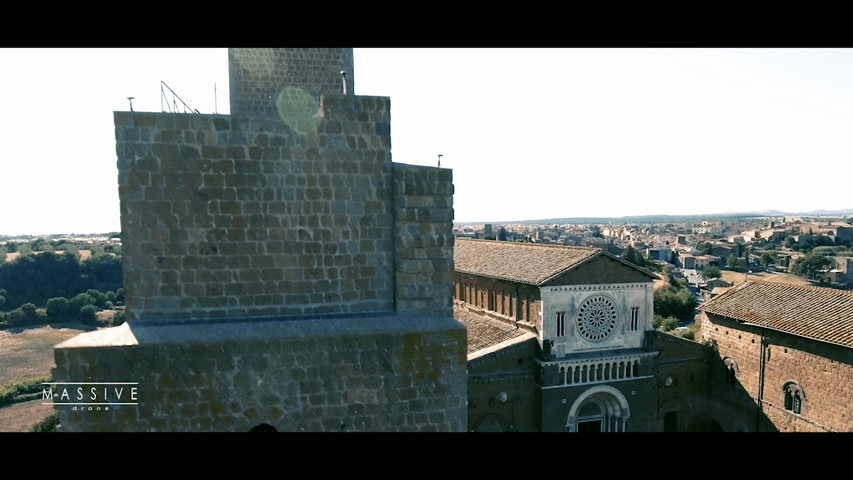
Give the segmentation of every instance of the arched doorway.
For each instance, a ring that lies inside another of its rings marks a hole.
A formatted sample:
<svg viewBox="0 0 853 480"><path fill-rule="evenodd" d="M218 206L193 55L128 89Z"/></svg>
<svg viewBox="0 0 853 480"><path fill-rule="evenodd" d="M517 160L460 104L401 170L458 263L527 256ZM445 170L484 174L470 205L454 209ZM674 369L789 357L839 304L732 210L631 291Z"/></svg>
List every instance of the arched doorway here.
<svg viewBox="0 0 853 480"><path fill-rule="evenodd" d="M489 414L479 420L472 429L473 432L508 432L511 430L508 422L501 416L497 414Z"/></svg>
<svg viewBox="0 0 853 480"><path fill-rule="evenodd" d="M627 423L630 416L630 410L624 395L618 390L610 386L602 385L591 388L585 392L575 401L570 410L566 425L567 431L574 432L620 432L627 431Z"/></svg>

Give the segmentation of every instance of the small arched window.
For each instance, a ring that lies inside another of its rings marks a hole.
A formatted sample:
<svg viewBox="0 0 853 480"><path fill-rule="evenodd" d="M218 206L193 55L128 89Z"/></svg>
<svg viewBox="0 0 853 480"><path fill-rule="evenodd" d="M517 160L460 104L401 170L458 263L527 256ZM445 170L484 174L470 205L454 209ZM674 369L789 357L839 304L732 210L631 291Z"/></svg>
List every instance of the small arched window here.
<svg viewBox="0 0 853 480"><path fill-rule="evenodd" d="M724 364L726 368L726 383L733 385L737 385L737 379L738 367L736 362L732 359L728 357L724 359Z"/></svg>
<svg viewBox="0 0 853 480"><path fill-rule="evenodd" d="M783 386L784 398L784 408L796 414L801 414L804 400L805 400L805 396L800 384L794 381L789 381Z"/></svg>

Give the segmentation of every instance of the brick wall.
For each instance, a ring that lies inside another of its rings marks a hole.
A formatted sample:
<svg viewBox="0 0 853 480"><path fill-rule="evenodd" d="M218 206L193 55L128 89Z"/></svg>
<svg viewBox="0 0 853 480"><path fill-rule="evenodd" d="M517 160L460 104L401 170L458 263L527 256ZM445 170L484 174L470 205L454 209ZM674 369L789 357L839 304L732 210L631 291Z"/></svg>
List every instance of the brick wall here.
<svg viewBox="0 0 853 480"><path fill-rule="evenodd" d="M738 364L737 384L732 395L741 387L754 403L759 395L759 386L762 386L762 414L776 431L850 431L853 427L853 407L845 400L850 398L853 381L853 351L847 348L774 331L761 330L755 327L745 326L726 318L708 314L702 314L705 340L715 343L720 358L733 358ZM805 396L801 413L796 415L785 407L783 386L790 381L795 381L802 386ZM755 407L745 406L742 411L755 412ZM762 350L762 335L766 347ZM765 361L761 362L763 350ZM755 428L753 420L749 426Z"/></svg>

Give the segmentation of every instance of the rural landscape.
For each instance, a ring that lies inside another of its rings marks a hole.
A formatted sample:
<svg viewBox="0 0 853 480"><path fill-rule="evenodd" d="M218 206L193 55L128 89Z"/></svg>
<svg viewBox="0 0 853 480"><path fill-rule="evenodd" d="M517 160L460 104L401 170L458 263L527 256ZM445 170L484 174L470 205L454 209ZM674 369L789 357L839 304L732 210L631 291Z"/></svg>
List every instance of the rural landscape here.
<svg viewBox="0 0 853 480"><path fill-rule="evenodd" d="M53 406L42 404L42 382L49 382L54 364L53 346L82 332L122 324L124 315L120 243L114 235L109 234L87 237L70 237L8 238L0 241L0 349L0 432L52 431L57 421Z"/></svg>

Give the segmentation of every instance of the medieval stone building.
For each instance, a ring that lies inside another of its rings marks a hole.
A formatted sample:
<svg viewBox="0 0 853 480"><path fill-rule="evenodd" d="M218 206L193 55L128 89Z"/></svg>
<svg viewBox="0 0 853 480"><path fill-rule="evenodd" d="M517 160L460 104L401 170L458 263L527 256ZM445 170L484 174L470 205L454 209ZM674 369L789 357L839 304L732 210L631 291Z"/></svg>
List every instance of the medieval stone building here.
<svg viewBox="0 0 853 480"><path fill-rule="evenodd" d="M455 250L454 298L456 318L468 328L468 428L472 431L501 431L786 432L853 431L851 405L853 378L853 292L756 281L744 282L702 305L701 335L695 343L652 329L653 274L594 248L570 247L457 239Z"/></svg>
<svg viewBox="0 0 853 480"><path fill-rule="evenodd" d="M82 334L55 347L54 398L63 431L248 431L254 429L287 431L460 431L466 428L465 329L452 318L452 180L450 170L391 162L390 98L353 95L353 49L245 49L229 49L231 115L125 112L114 113L123 249L124 280L128 322L119 327ZM88 394L74 403L59 394L70 390ZM132 389L134 397L105 398Z"/></svg>
<svg viewBox="0 0 853 480"><path fill-rule="evenodd" d="M702 328L705 340L712 344L720 360L711 375L712 387L710 400L719 413L715 415L724 431L845 432L853 430L853 292L826 288L755 281L748 281L735 286L702 306Z"/></svg>
<svg viewBox="0 0 853 480"><path fill-rule="evenodd" d="M704 304L703 336L697 343L656 331L652 326L654 274L596 248L470 240L452 237L452 178L450 170L391 162L390 98L354 95L353 49L300 49L229 49L231 115L125 112L114 113L123 249L123 270L128 322L119 327L85 333L55 346L54 401L65 431L644 431L851 431L850 403L853 374L853 293L747 282Z"/></svg>
<svg viewBox="0 0 853 480"><path fill-rule="evenodd" d="M711 359L709 348L653 330L653 274L596 248L475 240L457 238L455 245L454 301L456 318L467 327L469 339L468 364L469 383L468 424L471 431L679 431L691 429L710 429L710 422L696 406L705 394L705 372Z"/></svg>

